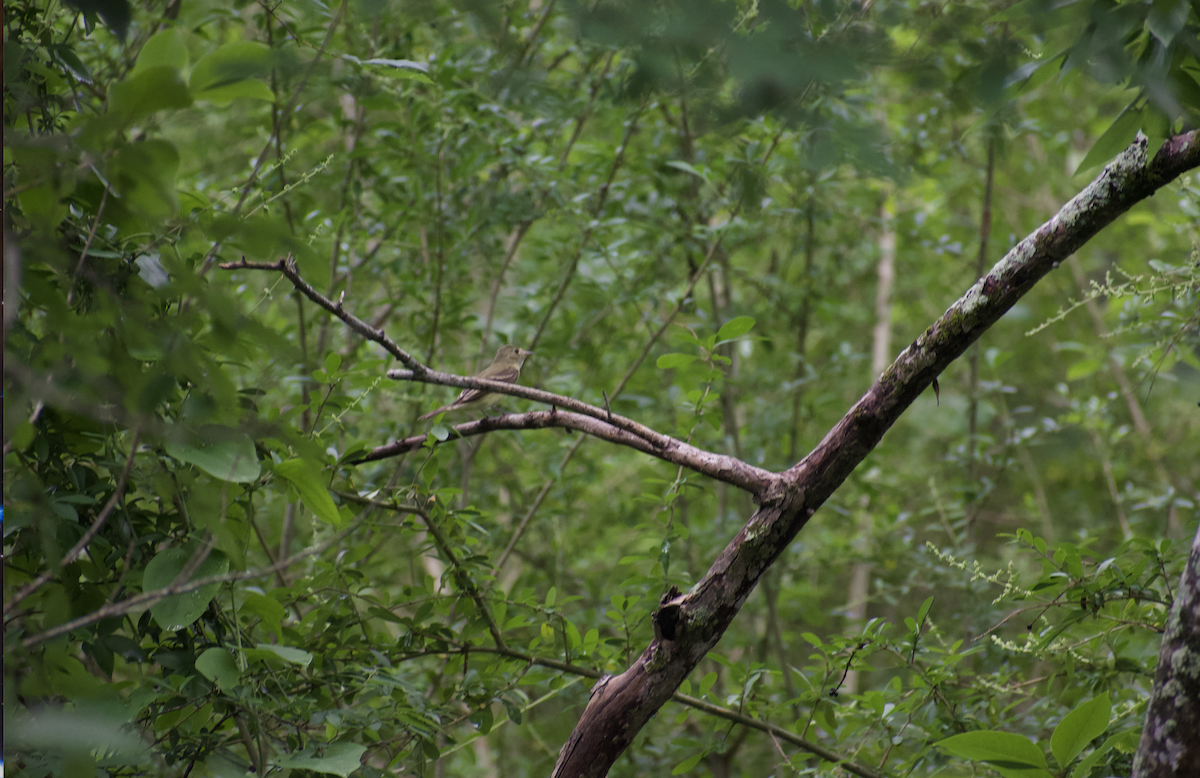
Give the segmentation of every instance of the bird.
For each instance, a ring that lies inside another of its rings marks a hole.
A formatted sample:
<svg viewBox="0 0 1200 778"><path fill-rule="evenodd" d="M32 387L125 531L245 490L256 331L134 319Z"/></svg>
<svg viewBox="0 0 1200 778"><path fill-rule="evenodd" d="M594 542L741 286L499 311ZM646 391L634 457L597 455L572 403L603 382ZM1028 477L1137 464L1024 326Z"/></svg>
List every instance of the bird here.
<svg viewBox="0 0 1200 778"><path fill-rule="evenodd" d="M510 383L517 382L523 362L532 352L510 344L499 347L493 362L474 377ZM473 388L466 388L453 402L418 417L419 422L446 412L487 407L495 404L502 399L504 395Z"/></svg>

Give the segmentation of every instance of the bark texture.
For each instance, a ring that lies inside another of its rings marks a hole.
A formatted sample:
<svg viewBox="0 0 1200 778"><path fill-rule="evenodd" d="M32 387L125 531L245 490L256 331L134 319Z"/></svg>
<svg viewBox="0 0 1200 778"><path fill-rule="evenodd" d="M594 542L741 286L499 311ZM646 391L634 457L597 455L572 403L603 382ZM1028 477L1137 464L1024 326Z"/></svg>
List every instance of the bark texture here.
<svg viewBox="0 0 1200 778"><path fill-rule="evenodd" d="M1200 165L1200 132L1195 131L1169 139L1149 162L1146 137L1141 136L1050 220L1015 246L894 361L885 372L807 457L769 482L755 495L760 507L726 547L703 578L685 594L666 594L655 619L655 638L628 670L598 683L574 731L561 751L553 778L603 777L636 735L723 634L762 576L814 513L880 441L885 432L942 371L1050 271L1122 213L1186 171Z"/></svg>
<svg viewBox="0 0 1200 778"><path fill-rule="evenodd" d="M1168 619L1161 646L1155 682L1133 768L1133 778L1180 778L1184 776L1200 776L1200 528L1199 526Z"/></svg>

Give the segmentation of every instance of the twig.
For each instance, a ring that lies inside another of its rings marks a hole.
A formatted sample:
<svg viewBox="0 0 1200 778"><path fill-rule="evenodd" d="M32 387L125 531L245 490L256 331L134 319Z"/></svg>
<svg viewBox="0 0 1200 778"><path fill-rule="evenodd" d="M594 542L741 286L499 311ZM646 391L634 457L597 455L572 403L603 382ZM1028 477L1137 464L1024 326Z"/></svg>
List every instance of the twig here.
<svg viewBox="0 0 1200 778"><path fill-rule="evenodd" d="M327 33L314 59L310 62L287 104L280 112L280 116L290 116L316 65L323 57L348 7L349 0L343 0L330 22ZM255 165L241 191L238 201L230 213L236 215L240 212L254 184L271 148L275 141L273 132L262 151L255 158ZM198 271L199 276L204 277L210 269L214 258L222 243L218 239L206 254Z"/></svg>
<svg viewBox="0 0 1200 778"><path fill-rule="evenodd" d="M99 532L123 496L125 487L136 455L140 428L133 429L129 455L118 478L114 492L92 524L75 545L59 560L58 564L50 567L28 584L20 589L4 607L4 614L7 616L12 608L47 582L55 573L78 557Z"/></svg>
<svg viewBox="0 0 1200 778"><path fill-rule="evenodd" d="M683 294L658 330L654 332L640 353L614 388L610 397L605 391L606 400L615 399L640 366L654 345L670 325L681 310L723 240L723 233L720 233L710 247L703 261L693 274ZM556 480L551 477L546 480L535 501L510 540L493 571L497 573L512 551L532 517ZM581 437L568 451L560 462L559 471L560 473L586 439ZM782 125L773 142L761 161L764 165L777 143L783 131ZM727 223L731 223L740 211L740 202L733 210Z"/></svg>
<svg viewBox="0 0 1200 778"><path fill-rule="evenodd" d="M442 552L450 562L460 585L473 600L480 615L486 622L493 639L499 649L507 648L499 628L478 587L463 567L461 562L451 549L448 539L429 515L423 511L405 508L404 512L414 513L420 517Z"/></svg>
<svg viewBox="0 0 1200 778"><path fill-rule="evenodd" d="M521 244L535 221L532 217L520 223L515 230L509 242L504 260L493 284L476 364L485 356L487 344L491 336L497 299L503 283L503 279ZM595 99L616 53L615 49L609 55L601 73L592 86L586 106L575 118L573 134L562 150L557 168L560 173L564 168L570 153L578 139L589 115ZM543 186L531 210L535 214L540 213L545 202L552 190L552 186ZM539 28L555 3L550 2L539 22ZM585 68L585 73L590 70L592 63Z"/></svg>
<svg viewBox="0 0 1200 778"><path fill-rule="evenodd" d="M319 292L302 278L293 257L290 255L284 259L273 263L250 262L243 257L240 261L219 264L220 268L226 270L246 269L276 271L288 278L298 290L314 302L340 319L355 332L365 338L377 343L416 373L423 374L429 370L409 353L401 348L382 331L371 326L364 321L345 311L341 301L335 303Z"/></svg>
<svg viewBox="0 0 1200 778"><path fill-rule="evenodd" d="M503 566L507 561L530 521L537 511L556 480L552 477L546 480L504 549L493 566L493 579L495 580ZM580 437L564 455L560 462L559 471L560 473L565 465L587 438Z"/></svg>
<svg viewBox="0 0 1200 778"><path fill-rule="evenodd" d="M596 204L592 211L593 216L584 232L574 256L570 262L567 271L543 317L529 346L530 350L535 350L538 343L558 305L562 300L569 285L573 278L585 248L591 240L614 179L624 160L624 155L632 136L636 130L638 122L647 105L647 99L643 101L627 125L625 134L620 145L616 151L607 179L600 189L597 198Z"/></svg>
<svg viewBox="0 0 1200 778"><path fill-rule="evenodd" d="M827 761L840 765L844 770L861 778L884 778L882 773L854 763L836 753L779 726L691 696L677 692L671 697L674 701L720 718L770 734L805 750ZM535 656L515 650L472 646L471 652L497 654L536 665L590 678L601 679L604 674L599 671L558 660Z"/></svg>
<svg viewBox="0 0 1200 778"><path fill-rule="evenodd" d="M192 591L214 583L222 584L272 575L307 557L321 553L350 534L362 524L363 519L341 531L322 544L298 553L267 567L254 570L208 576L190 581L175 583L165 588L149 591L112 604L106 605L89 614L49 629L25 639L21 645L27 649L58 636L106 619L123 615L137 608L147 608L168 597Z"/></svg>
<svg viewBox="0 0 1200 778"><path fill-rule="evenodd" d="M684 444L629 419L572 398L521 385L432 371L390 339L385 333L346 311L342 299L335 303L319 292L302 278L294 259L290 255L284 259L273 263L250 262L245 259L220 265L221 269L229 270L248 269L279 272L289 279L297 289L311 300L340 319L358 334L381 345L391 354L408 366L408 370L390 370L387 374L389 378L465 388L480 388L568 409L580 414L604 421L649 443L656 448L663 449Z"/></svg>
<svg viewBox="0 0 1200 778"><path fill-rule="evenodd" d="M560 410L505 414L464 423L453 426L454 436L450 440L484 434L497 430L540 429L558 427L577 430L613 443L630 447L649 455L711 477L719 481L734 485L756 496L779 479L778 475L743 462L733 457L703 450L683 441L670 439L668 444L660 448L644 438L588 415ZM380 460L419 449L426 444L427 435L417 435L378 447L366 454L347 463L354 464Z"/></svg>
<svg viewBox="0 0 1200 778"><path fill-rule="evenodd" d="M539 402L599 420L641 439L655 448L663 449L679 444L678 440L662 434L628 418L613 414L609 411L566 396L531 387L527 387L517 384L426 370L422 375L409 370L394 369L387 372L387 377L396 380L404 380L464 388L481 388L493 393L499 393Z"/></svg>
<svg viewBox="0 0 1200 778"><path fill-rule="evenodd" d="M106 180L105 185L95 217L72 277L72 284L67 296L66 305L70 306L73 300L75 290L75 286L81 273L104 211L110 188Z"/></svg>

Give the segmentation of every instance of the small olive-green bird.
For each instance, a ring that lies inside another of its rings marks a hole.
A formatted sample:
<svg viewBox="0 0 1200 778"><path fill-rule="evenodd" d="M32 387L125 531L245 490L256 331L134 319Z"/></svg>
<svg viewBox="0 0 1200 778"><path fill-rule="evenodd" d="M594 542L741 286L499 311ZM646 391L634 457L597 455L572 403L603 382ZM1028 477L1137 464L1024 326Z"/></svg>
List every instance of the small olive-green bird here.
<svg viewBox="0 0 1200 778"><path fill-rule="evenodd" d="M524 359L533 353L512 344L499 347L494 362L474 377L510 383L517 382ZM503 399L505 395L472 388L468 388L463 390L456 400L450 404L436 409L418 417L418 421L426 420L444 412L480 409L491 406Z"/></svg>

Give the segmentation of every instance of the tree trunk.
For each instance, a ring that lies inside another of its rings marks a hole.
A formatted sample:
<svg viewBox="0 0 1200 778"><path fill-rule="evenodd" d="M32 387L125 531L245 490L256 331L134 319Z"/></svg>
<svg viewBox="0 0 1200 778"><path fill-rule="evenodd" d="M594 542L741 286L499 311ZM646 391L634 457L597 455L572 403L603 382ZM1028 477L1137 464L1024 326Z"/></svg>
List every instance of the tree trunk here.
<svg viewBox="0 0 1200 778"><path fill-rule="evenodd" d="M892 289L895 277L896 234L893 214L885 194L880 206L881 233L878 242L879 249L878 280L876 299L876 322L873 332L871 371L872 378L881 374L888 366L891 354ZM861 632L866 623L867 605L872 565L867 558L871 549L874 524L869 505L861 512L859 532L854 542L855 552L862 556L853 566L850 580L846 614L847 630ZM855 669L847 669L839 693L853 694L859 691L859 672Z"/></svg>
<svg viewBox="0 0 1200 778"><path fill-rule="evenodd" d="M1200 527L1199 525L1164 632L1154 686L1133 768L1133 778L1178 778L1184 776L1200 776Z"/></svg>

